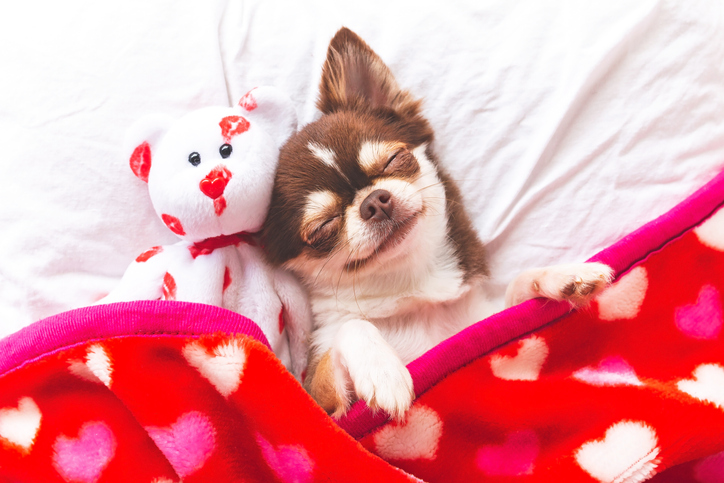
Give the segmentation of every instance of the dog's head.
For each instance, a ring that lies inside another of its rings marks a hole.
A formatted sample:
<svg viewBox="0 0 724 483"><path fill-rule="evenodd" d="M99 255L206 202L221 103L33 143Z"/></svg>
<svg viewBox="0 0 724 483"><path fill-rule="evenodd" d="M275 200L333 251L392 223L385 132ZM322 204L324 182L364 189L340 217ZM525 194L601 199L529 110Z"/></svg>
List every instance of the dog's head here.
<svg viewBox="0 0 724 483"><path fill-rule="evenodd" d="M480 245L465 214L459 210L459 195L456 188L438 168L430 150L433 133L429 123L421 116L421 103L399 87L388 68L366 43L350 30L342 28L330 43L322 75L318 104L323 116L294 135L282 148L269 214L265 228L265 243L272 262L285 265L309 280L337 280L347 274L362 276L366 273L381 273L420 263L446 244L458 224ZM453 241L451 257L459 255L458 242ZM452 222L453 213L462 213Z"/></svg>

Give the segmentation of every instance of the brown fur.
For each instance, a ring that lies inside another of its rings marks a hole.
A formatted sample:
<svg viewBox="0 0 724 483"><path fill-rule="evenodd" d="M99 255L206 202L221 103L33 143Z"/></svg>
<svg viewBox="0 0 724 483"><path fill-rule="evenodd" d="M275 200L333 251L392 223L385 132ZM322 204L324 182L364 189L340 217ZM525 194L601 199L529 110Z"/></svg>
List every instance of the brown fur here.
<svg viewBox="0 0 724 483"><path fill-rule="evenodd" d="M388 68L366 43L350 30L343 28L335 36L330 43L320 85L319 109L326 115L305 127L282 147L270 209L263 235L269 258L273 263L280 264L300 256L312 258L325 258L335 246L335 239L321 246L311 246L302 239L301 220L307 195L313 191L330 190L339 196L341 205L350 204L357 190L371 184L375 177L360 168L357 158L361 144L369 140L402 143L409 149L428 143L427 155L438 168L440 178L445 188L448 214L448 234L453 243L460 267L464 272L466 280L487 274L484 249L463 206L459 190L450 177L441 169L429 146L433 140L433 132L429 122L421 115L421 101L413 98L407 91L401 90ZM320 141L335 152L342 175L332 167L320 163L309 150L308 143Z"/></svg>
<svg viewBox="0 0 724 483"><path fill-rule="evenodd" d="M344 402L340 400L335 389L333 367L331 357L331 351L327 351L322 357L310 362L307 372L304 386L309 393L326 412L333 412L339 407L344 405Z"/></svg>
<svg viewBox="0 0 724 483"><path fill-rule="evenodd" d="M407 117L419 115L420 101L415 99L406 91L402 91L386 65L361 38L347 28L341 28L330 42L320 84L320 97L316 106L326 115L343 109L356 111L381 108L389 108Z"/></svg>

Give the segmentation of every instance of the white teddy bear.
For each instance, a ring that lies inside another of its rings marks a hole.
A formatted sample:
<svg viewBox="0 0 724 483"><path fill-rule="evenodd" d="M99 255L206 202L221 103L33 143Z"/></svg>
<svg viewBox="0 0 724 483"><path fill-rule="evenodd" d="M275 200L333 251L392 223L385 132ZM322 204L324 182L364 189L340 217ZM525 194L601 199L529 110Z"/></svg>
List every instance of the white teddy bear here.
<svg viewBox="0 0 724 483"><path fill-rule="evenodd" d="M154 208L168 228L182 239L177 244L154 247L140 255L127 269L118 287L98 303L138 300L176 300L220 306L244 315L259 325L277 355L298 379L306 365L308 333L311 327L311 314L304 291L291 275L268 265L254 235L261 229L269 207L280 146L296 130L297 120L295 110L289 98L272 87L261 87L248 92L235 107L210 107L194 111L177 120L155 117L145 119L134 126L129 134L133 149L130 159L131 168L136 176L147 183Z"/></svg>

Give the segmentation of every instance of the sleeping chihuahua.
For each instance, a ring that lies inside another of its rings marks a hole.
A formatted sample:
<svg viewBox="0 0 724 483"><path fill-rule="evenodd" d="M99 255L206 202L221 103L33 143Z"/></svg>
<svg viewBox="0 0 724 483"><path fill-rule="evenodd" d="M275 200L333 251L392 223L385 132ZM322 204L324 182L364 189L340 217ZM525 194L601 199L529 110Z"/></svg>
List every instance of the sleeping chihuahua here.
<svg viewBox="0 0 724 483"><path fill-rule="evenodd" d="M305 387L323 408L339 418L358 397L396 418L402 417L414 398L412 379L405 365L455 333L495 312L480 285L488 273L484 248L463 208L460 192L431 152L433 133L427 120L421 116L421 102L400 88L386 65L355 33L343 27L331 40L321 79L318 106L324 115L297 133L283 146L264 237L270 260L299 274L309 290L315 318ZM505 298L508 306L539 296L578 304L584 304L611 282L612 270L603 264L589 263L528 270L509 285Z"/></svg>

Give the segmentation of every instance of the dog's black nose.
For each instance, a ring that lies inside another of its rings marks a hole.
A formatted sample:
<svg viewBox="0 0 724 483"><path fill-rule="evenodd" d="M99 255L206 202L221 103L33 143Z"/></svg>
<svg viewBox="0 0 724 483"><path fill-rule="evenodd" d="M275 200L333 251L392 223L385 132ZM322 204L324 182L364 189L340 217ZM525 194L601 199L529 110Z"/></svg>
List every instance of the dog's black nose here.
<svg viewBox="0 0 724 483"><path fill-rule="evenodd" d="M378 189L369 194L361 204L360 207L360 214L363 221L380 221L390 219L393 211L393 202L391 193L388 190Z"/></svg>

